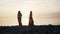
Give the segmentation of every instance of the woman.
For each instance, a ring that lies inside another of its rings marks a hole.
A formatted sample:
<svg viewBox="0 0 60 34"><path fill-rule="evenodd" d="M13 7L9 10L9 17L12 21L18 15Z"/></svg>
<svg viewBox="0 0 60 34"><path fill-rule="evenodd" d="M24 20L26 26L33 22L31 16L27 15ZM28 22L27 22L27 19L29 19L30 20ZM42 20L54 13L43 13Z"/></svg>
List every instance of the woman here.
<svg viewBox="0 0 60 34"><path fill-rule="evenodd" d="M18 18L19 26L22 26L21 19L22 15L20 11L18 11L18 17L17 15Z"/></svg>

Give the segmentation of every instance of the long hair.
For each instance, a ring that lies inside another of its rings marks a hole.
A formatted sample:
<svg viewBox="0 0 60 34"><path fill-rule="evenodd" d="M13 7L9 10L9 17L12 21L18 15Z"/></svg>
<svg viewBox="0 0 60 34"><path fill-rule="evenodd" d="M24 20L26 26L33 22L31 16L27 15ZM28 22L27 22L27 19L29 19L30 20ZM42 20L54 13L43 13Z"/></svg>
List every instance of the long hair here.
<svg viewBox="0 0 60 34"><path fill-rule="evenodd" d="M21 12L19 10L18 12L18 16L22 16Z"/></svg>

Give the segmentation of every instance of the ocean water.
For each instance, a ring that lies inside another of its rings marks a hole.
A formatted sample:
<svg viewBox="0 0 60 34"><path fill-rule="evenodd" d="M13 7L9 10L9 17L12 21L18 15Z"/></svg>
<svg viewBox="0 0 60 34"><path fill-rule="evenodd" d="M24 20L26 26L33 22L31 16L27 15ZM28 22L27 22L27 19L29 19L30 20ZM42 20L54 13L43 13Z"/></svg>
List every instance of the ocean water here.
<svg viewBox="0 0 60 34"><path fill-rule="evenodd" d="M34 20L34 24L37 25L46 25L50 24L55 25L60 25L60 19L56 18L33 18ZM18 25L18 22L17 17L0 17L0 26L11 26ZM30 18L22 18L22 24L24 25L28 25L29 19Z"/></svg>

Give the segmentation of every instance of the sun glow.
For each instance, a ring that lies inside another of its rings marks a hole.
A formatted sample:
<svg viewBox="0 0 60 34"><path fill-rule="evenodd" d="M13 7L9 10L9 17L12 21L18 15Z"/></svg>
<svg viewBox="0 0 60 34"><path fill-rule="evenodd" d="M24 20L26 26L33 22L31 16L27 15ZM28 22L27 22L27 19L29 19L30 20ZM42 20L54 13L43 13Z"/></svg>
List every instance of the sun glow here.
<svg viewBox="0 0 60 34"><path fill-rule="evenodd" d="M22 14L22 24L24 25L28 25L29 17L30 8L21 8L20 10Z"/></svg>

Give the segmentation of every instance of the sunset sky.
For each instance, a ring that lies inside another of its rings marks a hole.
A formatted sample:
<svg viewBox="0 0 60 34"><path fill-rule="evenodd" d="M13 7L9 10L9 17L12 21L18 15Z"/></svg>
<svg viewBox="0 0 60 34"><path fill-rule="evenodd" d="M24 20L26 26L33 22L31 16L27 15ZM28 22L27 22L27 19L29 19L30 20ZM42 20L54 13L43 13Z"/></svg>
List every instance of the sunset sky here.
<svg viewBox="0 0 60 34"><path fill-rule="evenodd" d="M37 25L46 25L51 24L56 25L60 25L60 0L0 0L0 26L11 26L18 25L17 14L19 10L21 11L22 15L22 24L24 25L28 25L29 17L29 12L32 11L33 13L34 24Z"/></svg>

